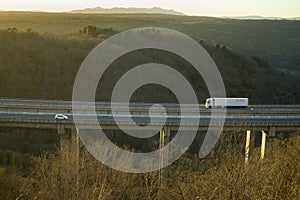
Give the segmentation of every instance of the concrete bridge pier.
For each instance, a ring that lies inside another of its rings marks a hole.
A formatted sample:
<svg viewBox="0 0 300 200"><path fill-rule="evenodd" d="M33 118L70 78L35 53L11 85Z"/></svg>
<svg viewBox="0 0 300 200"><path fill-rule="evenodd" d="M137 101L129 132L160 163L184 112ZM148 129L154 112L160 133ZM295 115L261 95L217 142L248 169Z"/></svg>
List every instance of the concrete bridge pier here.
<svg viewBox="0 0 300 200"><path fill-rule="evenodd" d="M249 160L250 144L251 134L251 130L247 130L246 132L246 136L245 151L245 166L248 164Z"/></svg>
<svg viewBox="0 0 300 200"><path fill-rule="evenodd" d="M164 172L163 167L165 163L169 161L169 159L170 153L168 148L165 154L161 152L159 158L159 171L158 169L159 176L158 185L161 186L166 180L167 173L166 175ZM170 137L171 137L170 133L170 129L168 126L164 126L164 127L161 131L160 129L159 145L159 149L165 149L165 147L170 141Z"/></svg>
<svg viewBox="0 0 300 200"><path fill-rule="evenodd" d="M67 172L66 173L66 168L65 164L66 158L65 159L66 154L64 152L67 140L67 130L63 124L59 124L58 122L57 128L58 134L60 138L60 158L61 165L60 170L60 174L61 180L60 178L61 192L60 197L61 199L65 199L65 190L64 185L66 180L65 180L64 176Z"/></svg>
<svg viewBox="0 0 300 200"><path fill-rule="evenodd" d="M76 187L78 187L78 183L79 177L78 172L79 174L79 129L74 128L70 129L68 129L62 124L58 124L57 129L58 134L60 137L60 146L61 154L60 152L61 158L61 178L61 199L65 199L66 198L64 185L65 181L64 176L67 172L67 167L66 163L69 158L73 159L72 158L72 154L73 156L75 153L76 165Z"/></svg>
<svg viewBox="0 0 300 200"><path fill-rule="evenodd" d="M67 141L67 138L68 132L64 125L63 124L59 124L58 122L57 127L57 131L60 138L60 147L62 151L63 149L64 148Z"/></svg>
<svg viewBox="0 0 300 200"><path fill-rule="evenodd" d="M266 135L265 131L262 130L262 135L261 146L261 150L260 159L263 160L265 155L266 142L267 134Z"/></svg>
<svg viewBox="0 0 300 200"><path fill-rule="evenodd" d="M276 127L270 127L269 132L268 136L269 135L271 137L276 137Z"/></svg>
<svg viewBox="0 0 300 200"><path fill-rule="evenodd" d="M276 137L276 127L270 127L267 133L263 130L261 131L262 135L261 144L261 152L260 156L261 160L263 160L265 156L266 150L268 150L268 146L267 139L269 137Z"/></svg>
<svg viewBox="0 0 300 200"><path fill-rule="evenodd" d="M263 160L265 156L267 143L267 137L276 137L276 128L274 127L269 127L268 134L267 134L265 130L261 130L261 144L260 155L260 159ZM251 135L251 130L247 130L246 135L245 153L245 164L246 166L249 160L249 157L250 149L254 149L255 139L255 131L256 130L252 129L252 133Z"/></svg>

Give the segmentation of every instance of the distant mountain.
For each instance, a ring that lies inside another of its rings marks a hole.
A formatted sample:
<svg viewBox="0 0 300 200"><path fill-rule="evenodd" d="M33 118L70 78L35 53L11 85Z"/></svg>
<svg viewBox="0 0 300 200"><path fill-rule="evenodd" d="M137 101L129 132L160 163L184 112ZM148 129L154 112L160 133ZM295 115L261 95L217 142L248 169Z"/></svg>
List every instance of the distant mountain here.
<svg viewBox="0 0 300 200"><path fill-rule="evenodd" d="M121 8L115 7L117 8L112 8L108 9L99 7L94 7L96 8L88 8L80 10L73 10L68 12L71 13L85 13L89 14L102 13L106 14L109 13L130 13L134 14L136 13L155 14L161 14L180 15L185 15L184 13L176 11L169 9L163 9L158 7L148 8L133 8L135 7L129 8Z"/></svg>
<svg viewBox="0 0 300 200"><path fill-rule="evenodd" d="M252 15L254 16L236 16L228 17L224 17L222 18L238 19L254 20L300 20L300 17L287 18L279 17L265 17L257 15Z"/></svg>

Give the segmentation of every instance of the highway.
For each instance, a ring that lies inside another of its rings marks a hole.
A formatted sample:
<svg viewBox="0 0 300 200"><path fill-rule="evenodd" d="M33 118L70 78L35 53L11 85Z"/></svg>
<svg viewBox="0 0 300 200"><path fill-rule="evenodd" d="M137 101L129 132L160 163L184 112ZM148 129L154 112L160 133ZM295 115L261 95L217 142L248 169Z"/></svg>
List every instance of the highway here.
<svg viewBox="0 0 300 200"><path fill-rule="evenodd" d="M64 109L72 109L72 101L58 101L46 100L24 99L0 99L0 109L3 108L15 107L24 108L34 108L34 107L42 109L45 108L53 109L57 108ZM239 111L245 111L253 109L257 111L265 111L269 112L276 111L283 111L292 112L294 111L299 112L300 108L300 105L251 105L247 108ZM130 106L132 108L139 109L143 109L148 108L152 106L152 104L146 103L131 103ZM96 102L96 108L101 109L106 109L104 108L110 109L111 102ZM169 104L163 104L165 108L170 109L178 109L180 105L176 104L167 103ZM81 102L76 104L79 108L80 106L87 107L93 103L87 102ZM122 103L113 103L120 108L125 108L126 104ZM204 104L199 104L201 111L208 111L204 108ZM183 106L186 108L193 108L193 105L184 104ZM236 111L240 109L226 109L229 111Z"/></svg>
<svg viewBox="0 0 300 200"><path fill-rule="evenodd" d="M202 105L191 105L185 104L180 106L176 104L162 104L167 114L163 113L158 107L153 107L153 104L137 103L131 103L129 106L129 112L127 112L125 103L114 103L112 104L116 112L112 114L110 102L98 102L95 106L96 113L99 124L106 126L115 127L116 123L114 119L117 118L119 124L123 124L129 126L137 124L143 126L149 125L150 123L159 126L163 124L170 126L176 127L180 125L185 125L189 127L197 125L203 127L207 127L212 118L216 120L222 119L224 108L213 109L215 114L211 115L211 109L207 109ZM59 124L63 124L70 127L74 126L72 103L71 101L53 101L17 99L0 99L0 126L34 127L55 128ZM275 127L296 129L300 129L300 105L251 105L246 108L226 108L225 127L255 127L259 128L266 127ZM80 119L81 123L92 125L90 122L94 117L92 103L79 102L74 104L74 107L80 111L77 115L77 119ZM58 113L66 114L70 118L67 120L57 120L53 117ZM200 116L196 115L200 110ZM149 117L149 108L151 117Z"/></svg>

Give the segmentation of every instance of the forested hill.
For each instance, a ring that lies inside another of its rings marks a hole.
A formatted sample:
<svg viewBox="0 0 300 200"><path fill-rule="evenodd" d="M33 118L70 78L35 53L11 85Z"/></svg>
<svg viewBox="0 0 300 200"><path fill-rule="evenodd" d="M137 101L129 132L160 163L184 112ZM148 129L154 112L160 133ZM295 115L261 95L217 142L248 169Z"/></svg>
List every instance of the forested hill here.
<svg viewBox="0 0 300 200"><path fill-rule="evenodd" d="M95 25L98 27L112 27L116 30L121 31L133 28L149 26L154 27L161 27L173 29L184 33L198 40L202 40L209 41L215 44L225 45L234 49L250 57L255 56L261 57L269 63L271 67L274 67L284 72L300 76L300 58L299 54L300 50L300 21L284 20L246 20L228 19L205 17L188 16L149 14L87 14L53 13L15 12L0 12L0 29L6 29L15 27L19 30L25 30L29 28L36 32L45 33L45 32L63 34L72 32L76 32L84 26Z"/></svg>
<svg viewBox="0 0 300 200"><path fill-rule="evenodd" d="M43 34L33 32L29 29L24 32L19 31L15 29L4 30L0 31L0 91L1 97L22 98L57 99L61 99L70 100L74 81L77 72L83 60L92 49L100 42L116 32L110 28L97 28L100 37L93 37L82 30L79 32L67 35ZM249 97L252 104L300 103L299 93L300 89L299 78L274 70L262 59L258 57L248 57L230 49L226 46L222 45L211 45L204 41L200 41L210 54L219 68L224 80L228 96L237 97ZM178 57L154 50L146 50L139 52L134 52L127 57L118 59L109 69L102 78L96 96L97 100L109 100L114 85L120 76L126 72L130 67L140 65L141 56L150 62L163 63L173 67L185 76L194 88L201 104L209 95L201 78L194 73L190 65ZM132 98L133 101L148 101L153 102L157 101L170 102L176 101L172 93L161 87L153 86L149 86L138 90Z"/></svg>

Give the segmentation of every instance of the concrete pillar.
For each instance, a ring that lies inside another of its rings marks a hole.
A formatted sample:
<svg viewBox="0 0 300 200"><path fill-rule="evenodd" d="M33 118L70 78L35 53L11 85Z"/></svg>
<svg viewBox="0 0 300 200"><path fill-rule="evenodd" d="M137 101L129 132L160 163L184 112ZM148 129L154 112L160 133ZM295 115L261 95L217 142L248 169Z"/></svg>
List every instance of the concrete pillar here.
<svg viewBox="0 0 300 200"><path fill-rule="evenodd" d="M169 144L171 136L170 129L169 127L165 126L164 129L164 147ZM170 157L169 153L171 152L167 152L167 154L165 154L164 162L168 162L169 160L169 155Z"/></svg>
<svg viewBox="0 0 300 200"><path fill-rule="evenodd" d="M262 134L261 149L261 154L260 158L263 159L264 159L265 153L266 139L267 134L262 130Z"/></svg>
<svg viewBox="0 0 300 200"><path fill-rule="evenodd" d="M276 137L276 128L274 127L270 127L269 134L268 136L272 137Z"/></svg>
<svg viewBox="0 0 300 200"><path fill-rule="evenodd" d="M75 165L76 169L76 192L77 192L76 196L80 195L78 194L79 182L79 129L73 128L71 133L72 135L72 144L73 146L75 140L75 151L76 167Z"/></svg>
<svg viewBox="0 0 300 200"><path fill-rule="evenodd" d="M164 154L162 153L161 152L160 157L159 164L160 162L159 177L159 186L160 186L165 182L167 174L165 174L163 169L162 169L165 163L169 161L170 152L167 150ZM166 151L165 147L170 141L171 136L170 129L170 128L166 126L161 130L160 131L160 139L159 148L161 149L165 149Z"/></svg>
<svg viewBox="0 0 300 200"><path fill-rule="evenodd" d="M65 129L65 126L61 124L58 124L58 126L57 130L60 137L60 147L61 153L60 151L61 159L60 157L61 166L62 166L60 170L61 183L61 192L60 196L61 199L65 199L65 186L64 188L65 183L65 179L64 175L66 174L65 162L65 154L63 152L66 144L67 136L67 129Z"/></svg>
<svg viewBox="0 0 300 200"><path fill-rule="evenodd" d="M77 168L78 168L79 152L79 129L74 128L73 127L71 131L72 145L74 145L75 151L76 160L77 164Z"/></svg>
<svg viewBox="0 0 300 200"><path fill-rule="evenodd" d="M250 139L250 143L249 150L250 152L250 149L255 149L255 143L256 133L254 128L253 127L252 132Z"/></svg>
<svg viewBox="0 0 300 200"><path fill-rule="evenodd" d="M158 186L160 187L163 181L162 174L162 170L164 158L163 155L164 157L163 153L160 153L159 158L159 167L158 174L159 172L158 177ZM164 128L160 130L159 137L159 148L161 151L164 147L164 143L165 143L164 141L165 137Z"/></svg>
<svg viewBox="0 0 300 200"><path fill-rule="evenodd" d="M247 130L246 137L245 152L245 165L247 165L249 160L249 153L250 143L250 139L251 131L249 130Z"/></svg>
<svg viewBox="0 0 300 200"><path fill-rule="evenodd" d="M58 124L58 129L57 127L58 134L60 138L60 147L62 151L65 146L67 138L67 129L65 129L65 126L61 124Z"/></svg>

